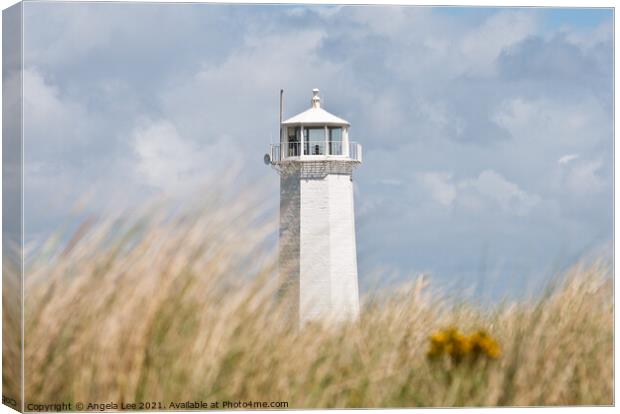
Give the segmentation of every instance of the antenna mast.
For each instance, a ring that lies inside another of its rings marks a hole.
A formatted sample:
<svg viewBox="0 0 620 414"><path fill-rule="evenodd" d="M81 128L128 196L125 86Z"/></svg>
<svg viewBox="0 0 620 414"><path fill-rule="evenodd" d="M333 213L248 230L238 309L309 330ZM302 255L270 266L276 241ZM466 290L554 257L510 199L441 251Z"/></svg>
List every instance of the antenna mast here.
<svg viewBox="0 0 620 414"><path fill-rule="evenodd" d="M282 139L282 130L283 110L283 94L284 90L282 88L280 91L280 105L279 120L280 134L278 142L280 142Z"/></svg>

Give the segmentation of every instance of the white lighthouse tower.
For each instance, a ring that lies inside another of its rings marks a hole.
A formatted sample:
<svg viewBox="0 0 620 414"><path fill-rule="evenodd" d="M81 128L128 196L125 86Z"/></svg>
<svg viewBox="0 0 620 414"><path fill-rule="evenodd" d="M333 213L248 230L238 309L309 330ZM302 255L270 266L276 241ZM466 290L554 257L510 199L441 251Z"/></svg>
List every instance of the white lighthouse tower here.
<svg viewBox="0 0 620 414"><path fill-rule="evenodd" d="M279 271L282 292L291 302L291 314L299 319L300 324L316 319L331 320L356 319L359 313L359 304L352 170L362 162L361 145L349 140L349 122L322 109L318 89L314 89L310 109L281 122L280 144L272 144L268 160L280 175Z"/></svg>

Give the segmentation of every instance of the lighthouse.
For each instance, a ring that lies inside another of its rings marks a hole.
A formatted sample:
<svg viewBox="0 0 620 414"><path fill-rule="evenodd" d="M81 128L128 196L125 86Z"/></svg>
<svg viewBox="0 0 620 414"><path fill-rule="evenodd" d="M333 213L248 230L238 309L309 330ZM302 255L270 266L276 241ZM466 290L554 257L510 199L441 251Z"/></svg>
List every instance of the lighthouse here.
<svg viewBox="0 0 620 414"><path fill-rule="evenodd" d="M272 144L266 160L280 175L279 257L278 266L281 296L287 297L291 315L302 325L311 320L355 320L359 314L359 300L354 212L353 171L362 161L361 145L349 139L349 122L322 109L318 88L312 91L311 106L308 110L283 121L280 114L280 143Z"/></svg>

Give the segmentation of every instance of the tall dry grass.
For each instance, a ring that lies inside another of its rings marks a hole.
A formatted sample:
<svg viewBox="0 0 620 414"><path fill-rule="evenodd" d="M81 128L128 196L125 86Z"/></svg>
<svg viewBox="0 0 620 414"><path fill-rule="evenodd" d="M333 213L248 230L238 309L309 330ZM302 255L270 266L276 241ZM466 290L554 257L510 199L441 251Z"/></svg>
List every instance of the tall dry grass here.
<svg viewBox="0 0 620 414"><path fill-rule="evenodd" d="M316 323L299 330L286 321L285 308L278 300L273 252L265 251L265 238L275 229L276 221L262 218L259 198L225 200L214 197L197 212L165 214L159 208L124 220L86 221L66 243L52 242L29 262L26 281L25 342L26 403L83 401L104 402L221 400L287 401L290 408L317 407L381 407L612 404L613 300L609 267L601 264L573 268L549 291L530 301L482 309L474 304L447 302L428 293L422 280L365 299L361 319L356 323L333 325ZM456 367L428 362L426 355L429 334L450 325L465 330L485 329L501 343L502 355L497 361Z"/></svg>
<svg viewBox="0 0 620 414"><path fill-rule="evenodd" d="M22 384L21 380L22 348L22 325L21 270L20 266L21 260L19 248L13 247L12 239L3 233L2 293L2 387L3 403L15 409L21 406L21 392Z"/></svg>

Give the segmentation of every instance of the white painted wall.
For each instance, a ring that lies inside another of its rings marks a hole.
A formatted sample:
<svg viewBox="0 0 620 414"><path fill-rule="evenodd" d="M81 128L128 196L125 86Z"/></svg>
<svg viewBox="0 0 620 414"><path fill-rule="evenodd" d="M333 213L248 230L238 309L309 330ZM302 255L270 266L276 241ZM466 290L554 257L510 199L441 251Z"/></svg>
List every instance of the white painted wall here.
<svg viewBox="0 0 620 414"><path fill-rule="evenodd" d="M313 319L317 319L328 314L331 304L330 238L329 216L330 208L330 201L328 195L328 188L329 176L321 179L301 179L300 248L300 323Z"/></svg>
<svg viewBox="0 0 620 414"><path fill-rule="evenodd" d="M353 183L350 175L334 175L328 175L329 195L330 247L332 311L336 318L349 319L356 318L359 314L359 302L354 213Z"/></svg>
<svg viewBox="0 0 620 414"><path fill-rule="evenodd" d="M333 319L337 320L358 318L359 310L359 301L355 237L353 187L350 174L328 174L324 177L308 178L300 178L299 172L292 174L283 174L281 180L280 235L280 273L293 295L298 292L298 306L300 323L316 319Z"/></svg>

